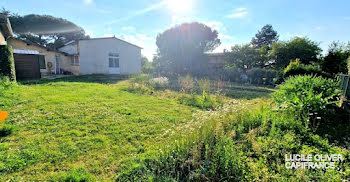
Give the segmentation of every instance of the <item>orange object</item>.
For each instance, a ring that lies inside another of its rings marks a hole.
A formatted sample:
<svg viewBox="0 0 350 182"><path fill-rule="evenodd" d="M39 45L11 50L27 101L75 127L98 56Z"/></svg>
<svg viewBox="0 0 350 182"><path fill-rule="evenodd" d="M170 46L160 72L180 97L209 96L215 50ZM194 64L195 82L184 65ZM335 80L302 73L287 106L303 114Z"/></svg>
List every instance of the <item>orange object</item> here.
<svg viewBox="0 0 350 182"><path fill-rule="evenodd" d="M0 111L0 120L2 124L2 127L4 127L4 120L8 117L8 113L5 111Z"/></svg>

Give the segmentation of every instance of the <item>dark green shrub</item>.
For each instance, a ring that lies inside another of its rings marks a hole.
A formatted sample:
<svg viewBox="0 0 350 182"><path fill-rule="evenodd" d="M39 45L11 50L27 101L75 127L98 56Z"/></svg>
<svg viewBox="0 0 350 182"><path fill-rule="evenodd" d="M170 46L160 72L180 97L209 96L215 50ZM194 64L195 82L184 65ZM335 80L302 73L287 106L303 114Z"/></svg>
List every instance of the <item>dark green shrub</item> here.
<svg viewBox="0 0 350 182"><path fill-rule="evenodd" d="M350 55L350 45L349 43L347 47L344 43L338 42L333 42L329 47L328 52L321 62L322 70L332 75L336 75L339 73L344 73L344 74L348 73L348 71L347 62Z"/></svg>
<svg viewBox="0 0 350 182"><path fill-rule="evenodd" d="M310 76L312 75L302 76L299 75L290 77L282 84L278 86L279 90L272 95L274 101L276 102L280 109L284 110L291 111L296 114L297 118L306 121L310 119L314 121L317 120L321 120L329 113L327 109L330 105L338 102L340 95L340 91L338 90L339 82L332 79L327 79L322 77Z"/></svg>
<svg viewBox="0 0 350 182"><path fill-rule="evenodd" d="M263 83L264 74L265 74L264 70L261 68L253 68L247 71L247 75L249 79L251 84L255 84L262 85Z"/></svg>
<svg viewBox="0 0 350 182"><path fill-rule="evenodd" d="M8 45L0 45L0 75L9 77L11 81L16 81L16 78L14 61L12 47Z"/></svg>
<svg viewBox="0 0 350 182"><path fill-rule="evenodd" d="M331 75L324 72L317 66L315 65L307 65L301 64L299 59L294 60L296 61L291 61L289 65L284 69L283 74L285 78L296 75L314 75L321 76L326 78L330 78L331 76Z"/></svg>
<svg viewBox="0 0 350 182"><path fill-rule="evenodd" d="M234 82L242 82L241 76L242 72L242 70L238 68L234 68L230 67L232 68L225 68L215 71L213 75L210 75L210 79L214 80L218 80Z"/></svg>
<svg viewBox="0 0 350 182"><path fill-rule="evenodd" d="M247 71L248 80L249 79L251 84L266 85L273 85L276 81L279 76L279 72L274 70L265 69L261 68L253 68Z"/></svg>

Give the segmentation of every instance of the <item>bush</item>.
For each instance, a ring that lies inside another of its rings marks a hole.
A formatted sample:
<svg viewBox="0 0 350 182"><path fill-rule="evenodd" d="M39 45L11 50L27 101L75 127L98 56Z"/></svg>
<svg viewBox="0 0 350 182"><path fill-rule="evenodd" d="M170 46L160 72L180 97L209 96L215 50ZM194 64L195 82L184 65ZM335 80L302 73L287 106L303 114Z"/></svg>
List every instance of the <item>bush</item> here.
<svg viewBox="0 0 350 182"><path fill-rule="evenodd" d="M313 121L317 120L321 120L329 113L327 109L331 104L337 103L340 97L340 92L338 89L339 83L332 79L328 79L320 77L312 76L299 76L293 76L288 78L285 83L278 86L279 90L272 95L273 99L277 104L280 109L290 111L296 114L297 118L306 121L312 120Z"/></svg>
<svg viewBox="0 0 350 182"><path fill-rule="evenodd" d="M181 95L176 99L178 100L180 104L182 104L190 106L197 107L201 109L214 109L218 106L222 104L222 102L221 102L214 97L209 95L204 91L203 90L202 96L193 94L188 95L186 94Z"/></svg>
<svg viewBox="0 0 350 182"><path fill-rule="evenodd" d="M12 47L8 45L0 45L0 76L7 76L9 77L11 81L16 81L16 78L14 61Z"/></svg>
<svg viewBox="0 0 350 182"><path fill-rule="evenodd" d="M225 68L214 72L216 73L210 76L212 77L209 77L213 80L218 80L234 82L242 82L241 76L243 72L242 71L241 69L237 68Z"/></svg>
<svg viewBox="0 0 350 182"><path fill-rule="evenodd" d="M279 75L279 72L274 70L265 69L261 68L253 68L247 71L247 75L249 79L251 84L266 85L273 85L276 81Z"/></svg>
<svg viewBox="0 0 350 182"><path fill-rule="evenodd" d="M150 94L154 91L148 87L147 88L147 84L149 80L149 76L144 74L140 74L138 75L134 75L129 79L130 83L131 84L128 84L126 88L124 88L125 91L138 94Z"/></svg>
<svg viewBox="0 0 350 182"><path fill-rule="evenodd" d="M211 87L210 80L206 79L201 79L197 81L198 86L201 92L206 92L204 91L209 92Z"/></svg>
<svg viewBox="0 0 350 182"><path fill-rule="evenodd" d="M169 79L166 77L158 77L156 78L150 79L148 82L148 83L152 88L156 90L163 89L167 88L169 84Z"/></svg>
<svg viewBox="0 0 350 182"><path fill-rule="evenodd" d="M350 44L346 45L340 42L333 42L329 47L328 52L324 58L321 61L322 70L330 74L335 76L339 73L343 73L344 74L348 73L347 60L349 58L350 54Z"/></svg>
<svg viewBox="0 0 350 182"><path fill-rule="evenodd" d="M184 77L180 76L178 82L179 80L179 84L181 88L181 90L187 93L192 92L195 84L195 80L189 75L188 75Z"/></svg>
<svg viewBox="0 0 350 182"><path fill-rule="evenodd" d="M296 75L314 75L321 76L327 78L331 78L331 75L327 73L322 71L318 66L314 65L307 65L301 64L299 59L294 60L296 61L291 61L289 65L284 69L283 74L285 78Z"/></svg>

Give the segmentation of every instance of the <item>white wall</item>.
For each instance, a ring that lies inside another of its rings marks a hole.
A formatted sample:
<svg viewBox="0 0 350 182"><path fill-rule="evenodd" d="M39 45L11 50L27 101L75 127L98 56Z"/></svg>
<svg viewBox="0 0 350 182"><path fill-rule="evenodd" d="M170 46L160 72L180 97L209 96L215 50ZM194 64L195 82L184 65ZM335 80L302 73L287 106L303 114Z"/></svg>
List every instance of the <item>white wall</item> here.
<svg viewBox="0 0 350 182"><path fill-rule="evenodd" d="M79 40L80 65L80 74L109 74L109 65L108 54L111 53L119 53L119 58L120 74L126 74L141 73L141 49L122 41L115 38L100 38L102 39Z"/></svg>

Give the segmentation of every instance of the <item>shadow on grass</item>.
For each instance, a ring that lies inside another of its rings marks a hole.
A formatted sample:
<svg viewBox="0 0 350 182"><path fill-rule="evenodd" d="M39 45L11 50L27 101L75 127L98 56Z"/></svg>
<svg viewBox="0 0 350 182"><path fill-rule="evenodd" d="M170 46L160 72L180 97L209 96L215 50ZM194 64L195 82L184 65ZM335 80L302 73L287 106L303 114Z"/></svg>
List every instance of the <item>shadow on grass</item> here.
<svg viewBox="0 0 350 182"><path fill-rule="evenodd" d="M97 74L94 74L90 75L72 76L66 77L51 79L44 78L39 80L27 80L19 81L20 84L25 85L29 85L42 84L58 82L75 82L92 83L111 84L117 83L117 82L125 80L129 78L131 76L127 75L109 75Z"/></svg>
<svg viewBox="0 0 350 182"><path fill-rule="evenodd" d="M231 89L224 92L225 94L225 96L236 99L248 99L248 100L257 98L266 97L264 98L269 98L271 93L274 91L265 89L252 90L246 89L248 90L238 89L231 88Z"/></svg>
<svg viewBox="0 0 350 182"><path fill-rule="evenodd" d="M349 149L350 149L350 112L338 107L334 107L333 114L329 115L326 120L329 121L323 123L317 128L316 133L319 135L328 139L330 143Z"/></svg>
<svg viewBox="0 0 350 182"><path fill-rule="evenodd" d="M0 128L0 138L2 138L10 135L14 132L15 128L12 126L5 126L2 128Z"/></svg>

